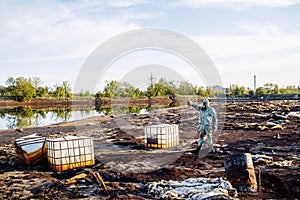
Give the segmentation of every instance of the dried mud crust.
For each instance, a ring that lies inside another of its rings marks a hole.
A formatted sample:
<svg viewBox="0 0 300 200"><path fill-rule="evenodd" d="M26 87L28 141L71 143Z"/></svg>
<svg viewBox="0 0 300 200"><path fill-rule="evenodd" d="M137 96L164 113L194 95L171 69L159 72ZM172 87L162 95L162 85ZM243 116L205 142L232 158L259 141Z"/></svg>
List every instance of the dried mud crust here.
<svg viewBox="0 0 300 200"><path fill-rule="evenodd" d="M98 159L95 165L89 168L81 169L61 175L50 171L46 166L29 167L21 165L15 162L12 140L18 136L13 130L7 131L1 131L0 162L0 196L6 199L130 199L153 199L147 193L147 183L162 180L182 180L193 177L204 177L208 178L225 177L224 162L225 156L238 152L249 153L258 157L254 162L256 172L260 174L260 190L256 193L237 193L240 199L278 198L291 199L300 198L300 172L299 168L300 160L300 146L299 142L300 130L299 101L293 102L280 101L276 102L265 102L233 103L222 105L212 103L221 118L225 120L217 142L220 146L220 152L210 153L203 158L199 159L192 149L195 148L195 142L190 144L190 148L182 149L183 154L168 165L153 171L136 173L117 170ZM132 151L149 151L141 147L139 138L143 133L143 126L158 122L165 123L174 123L180 125L181 140L191 140L195 135L198 117L197 113L188 107L160 110L154 117L147 115L131 114L126 120L130 121L125 129L119 126L117 116L96 117L76 122L62 124L45 127L33 128L24 130L25 134L38 133L44 134L48 133L52 136L61 135L88 135L95 138L95 145L99 139L107 138L113 145ZM109 195L92 182L88 180L80 180L74 185L64 185L66 179L80 173L84 173L87 169L99 172L103 178L108 188Z"/></svg>

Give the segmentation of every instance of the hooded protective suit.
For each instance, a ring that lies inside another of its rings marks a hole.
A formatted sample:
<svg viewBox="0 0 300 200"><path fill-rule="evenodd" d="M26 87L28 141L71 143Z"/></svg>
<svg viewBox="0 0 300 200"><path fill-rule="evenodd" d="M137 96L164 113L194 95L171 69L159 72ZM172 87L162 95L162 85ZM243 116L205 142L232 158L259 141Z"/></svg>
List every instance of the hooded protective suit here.
<svg viewBox="0 0 300 200"><path fill-rule="evenodd" d="M203 105L199 105L194 103L190 101L188 101L188 105L193 107L194 108L199 111L199 121L198 130L199 134L198 147L200 149L202 145L204 140L204 136L207 136L208 138L208 144L211 148L213 144L212 137L212 127L214 130L214 132L216 132L218 127L217 122L217 118L215 110L211 107L210 108L209 101L206 99L204 99L202 103L203 103Z"/></svg>

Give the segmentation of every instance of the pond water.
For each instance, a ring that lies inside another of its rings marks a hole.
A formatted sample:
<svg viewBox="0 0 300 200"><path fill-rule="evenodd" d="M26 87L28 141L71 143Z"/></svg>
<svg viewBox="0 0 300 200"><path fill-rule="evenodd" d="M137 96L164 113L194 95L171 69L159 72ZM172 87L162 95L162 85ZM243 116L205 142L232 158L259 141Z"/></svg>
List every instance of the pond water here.
<svg viewBox="0 0 300 200"><path fill-rule="evenodd" d="M0 130L3 130L19 128L23 128L49 125L64 122L68 122L87 118L95 116L99 116L123 114L131 113L146 114L151 110L157 109L158 108L143 106L137 106L133 107L101 107L97 110L94 108L74 108L70 107L58 108L47 108L37 109L29 107L8 108L4 109L0 109Z"/></svg>

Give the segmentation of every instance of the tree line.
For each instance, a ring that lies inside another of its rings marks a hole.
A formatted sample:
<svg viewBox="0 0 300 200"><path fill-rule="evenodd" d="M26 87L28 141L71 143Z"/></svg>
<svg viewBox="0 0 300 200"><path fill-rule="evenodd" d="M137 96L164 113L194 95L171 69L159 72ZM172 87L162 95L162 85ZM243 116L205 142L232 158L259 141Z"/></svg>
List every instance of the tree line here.
<svg viewBox="0 0 300 200"><path fill-rule="evenodd" d="M139 98L162 97L168 97L175 100L176 96L195 95L206 98L225 97L257 97L267 95L280 95L295 94L299 95L300 91L300 86L288 86L280 88L277 84L272 83L268 83L261 87L259 87L255 90L235 84L231 85L228 89L221 86L197 86L187 81L182 81L178 82L174 81L169 81L162 78L157 82L149 86L143 90L132 85L126 82L121 82L114 80L110 81L106 81L105 85L102 90L97 92L96 94L92 94L88 91L83 90L78 94L73 94L71 86L68 81L64 81L60 84L57 84L50 88L48 87L42 86L42 82L39 77L29 78L20 77L16 78L10 77L6 81L4 86L0 86L0 97L12 97L13 99L21 101L29 101L33 99L46 98L52 97L58 99L63 99L67 100L72 99L73 96L79 96L86 97L94 96L100 98L106 97L109 98L116 97L114 98L124 97Z"/></svg>
<svg viewBox="0 0 300 200"><path fill-rule="evenodd" d="M6 80L5 85L7 86L0 86L0 96L4 97L10 97L10 99L12 99L20 101L29 101L33 99L36 99L48 97L52 97L58 99L64 99L68 100L72 98L73 95L70 83L67 81L63 81L62 84L57 84L52 88L42 86L42 82L40 78L39 77L27 78L21 77L13 78L15 77L10 77Z"/></svg>
<svg viewBox="0 0 300 200"><path fill-rule="evenodd" d="M265 85L254 90L236 84L232 84L229 88L225 88L221 86L197 86L192 84L187 81L182 81L178 83L174 81L168 81L164 79L160 79L156 84L151 85L144 91L141 90L125 82L111 81L107 81L103 91L96 92L96 96L100 98L103 97L131 97L135 98L150 97L156 97L167 96L173 98L179 95L183 96L188 95L195 95L206 98L225 97L258 97L266 95L288 95L292 94L299 95L300 93L300 86L288 86L280 88L277 84L270 83L266 83Z"/></svg>

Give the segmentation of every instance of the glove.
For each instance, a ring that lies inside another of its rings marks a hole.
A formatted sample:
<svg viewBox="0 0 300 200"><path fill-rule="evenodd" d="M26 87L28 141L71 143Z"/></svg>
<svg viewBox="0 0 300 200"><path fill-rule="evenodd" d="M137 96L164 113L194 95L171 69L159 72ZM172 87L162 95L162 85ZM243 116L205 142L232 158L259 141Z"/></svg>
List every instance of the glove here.
<svg viewBox="0 0 300 200"><path fill-rule="evenodd" d="M189 100L187 102L188 107L189 106L190 106L192 102Z"/></svg>

